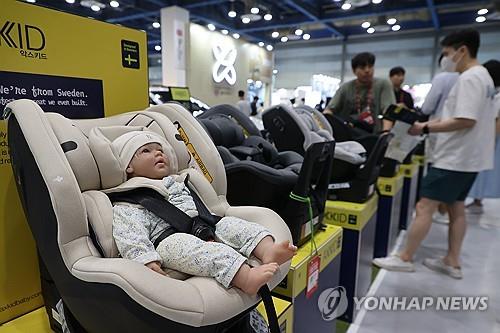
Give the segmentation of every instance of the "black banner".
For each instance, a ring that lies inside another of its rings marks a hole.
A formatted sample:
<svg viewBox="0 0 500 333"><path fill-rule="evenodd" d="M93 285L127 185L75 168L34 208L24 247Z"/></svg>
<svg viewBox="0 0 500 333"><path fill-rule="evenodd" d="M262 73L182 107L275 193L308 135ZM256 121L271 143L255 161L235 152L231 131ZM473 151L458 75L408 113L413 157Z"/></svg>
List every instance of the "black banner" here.
<svg viewBox="0 0 500 333"><path fill-rule="evenodd" d="M68 118L79 119L99 118L104 117L103 87L101 80L34 74L0 71L0 108L2 109L8 103L17 99L30 99L36 102L46 112L54 112L59 113Z"/></svg>

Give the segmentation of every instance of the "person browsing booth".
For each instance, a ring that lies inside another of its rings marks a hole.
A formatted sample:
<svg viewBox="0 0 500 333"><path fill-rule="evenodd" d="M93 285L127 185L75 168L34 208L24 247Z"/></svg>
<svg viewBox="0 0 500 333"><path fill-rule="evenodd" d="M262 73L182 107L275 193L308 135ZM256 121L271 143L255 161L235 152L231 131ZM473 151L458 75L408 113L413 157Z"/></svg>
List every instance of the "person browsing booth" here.
<svg viewBox="0 0 500 333"><path fill-rule="evenodd" d="M414 255L430 228L433 214L437 209L440 202L447 204L450 219L449 228L448 252L446 256L441 258L428 258L423 261L424 265L431 269L461 280L460 252L466 229L464 201L478 173L483 170L492 169L493 165L496 112L493 107L493 100L495 93L494 83L488 72L476 59L480 41L479 33L471 28L448 34L441 42L443 57L441 63L443 70L460 72L458 80L450 92L443 108L441 119L422 123L417 122L408 130L411 135L438 133L434 153L434 163L422 181L421 190L421 198L416 207L416 217L410 228L405 247L399 255L373 259L375 265L389 270L411 272L415 270L413 262Z"/></svg>
<svg viewBox="0 0 500 333"><path fill-rule="evenodd" d="M114 151L118 152L118 162L123 170L123 184L105 191L113 202L113 234L118 250L123 258L138 261L159 274L166 275L162 268L169 268L191 275L212 277L226 288L232 285L251 295L255 295L261 287L271 279L281 264L291 259L297 249L287 241L275 243L272 235L262 226L232 216L220 217L212 216L197 194L188 187L188 178L177 174L177 160L174 150L167 141L152 131L129 131L111 142ZM252 267L245 262L252 255L261 260L262 266ZM91 134L89 141L100 136ZM104 129L95 128L94 133ZM187 223L179 225L179 220ZM190 221L193 225L186 229Z"/></svg>
<svg viewBox="0 0 500 333"><path fill-rule="evenodd" d="M351 63L352 69L357 79L342 84L323 112L326 114L334 114L346 120L352 120L354 124L368 132L372 133L381 131L383 129L388 129L392 126L391 122L379 119L388 106L396 103L391 83L387 79L374 78L374 68L376 57L372 53L364 52L358 54L352 58Z"/></svg>
<svg viewBox="0 0 500 333"><path fill-rule="evenodd" d="M405 107L410 109L414 109L414 103L413 98L410 93L402 89L402 85L405 79L405 74L406 72L404 68L400 66L398 66L391 69L389 74L390 80L393 86L395 98L397 104Z"/></svg>

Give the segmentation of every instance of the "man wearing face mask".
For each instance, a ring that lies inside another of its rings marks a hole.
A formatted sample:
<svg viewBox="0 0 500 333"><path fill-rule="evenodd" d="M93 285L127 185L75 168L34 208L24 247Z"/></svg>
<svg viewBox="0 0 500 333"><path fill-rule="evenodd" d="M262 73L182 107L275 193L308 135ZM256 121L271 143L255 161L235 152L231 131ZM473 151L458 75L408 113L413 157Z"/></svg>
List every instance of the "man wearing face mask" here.
<svg viewBox="0 0 500 333"><path fill-rule="evenodd" d="M358 54L352 58L351 63L353 72L356 76L356 79L345 83L340 87L324 111L325 115L334 114L346 120L351 120L360 127L369 132L377 132L385 128L390 128L390 123L382 125L382 121L378 118L385 110L388 106L396 102L391 83L387 80L374 78L374 71L375 57L372 53L364 52Z"/></svg>
<svg viewBox="0 0 500 333"><path fill-rule="evenodd" d="M443 70L459 72L460 76L450 92L443 108L441 119L422 123L416 123L408 130L411 135L438 133L434 153L434 163L422 181L421 190L421 198L417 205L415 219L410 228L407 241L403 251L399 255L374 259L373 264L389 270L411 272L415 270L412 260L417 249L429 231L432 221L432 215L437 209L440 202L447 204L450 220L449 227L448 254L442 258L429 258L424 260L424 266L457 279L463 278L459 260L461 247L466 230L464 201L479 171L493 169L495 118L496 114L493 105L495 91L492 79L485 68L479 64L476 58L480 42L479 34L476 30L468 29L449 34L441 42L443 57L441 63Z"/></svg>

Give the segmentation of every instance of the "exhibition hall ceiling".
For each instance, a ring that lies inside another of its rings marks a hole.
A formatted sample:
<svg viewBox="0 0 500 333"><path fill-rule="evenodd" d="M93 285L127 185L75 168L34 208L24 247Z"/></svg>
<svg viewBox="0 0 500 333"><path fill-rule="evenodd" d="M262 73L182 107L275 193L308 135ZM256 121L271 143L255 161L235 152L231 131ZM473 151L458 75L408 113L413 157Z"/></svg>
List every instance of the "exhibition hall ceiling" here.
<svg viewBox="0 0 500 333"><path fill-rule="evenodd" d="M104 21L147 31L150 52L159 51L160 38L160 8L176 5L189 10L191 21L228 35L242 38L250 42L269 45L309 39L332 38L344 40L357 36L397 34L404 31L440 30L457 26L491 25L500 24L500 0L479 1L465 0L283 0L279 1L265 0L177 0L117 0L113 1L101 0L23 0L25 1L79 15L91 17Z"/></svg>

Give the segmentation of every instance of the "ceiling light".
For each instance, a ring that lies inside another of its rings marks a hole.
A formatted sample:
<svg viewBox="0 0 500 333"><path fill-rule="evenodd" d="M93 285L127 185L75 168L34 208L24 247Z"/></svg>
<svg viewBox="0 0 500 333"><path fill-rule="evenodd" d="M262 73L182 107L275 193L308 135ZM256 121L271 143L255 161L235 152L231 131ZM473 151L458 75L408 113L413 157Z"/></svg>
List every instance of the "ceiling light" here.
<svg viewBox="0 0 500 333"><path fill-rule="evenodd" d="M111 7L116 8L120 6L120 3L117 1L110 1L110 3L109 3Z"/></svg>
<svg viewBox="0 0 500 333"><path fill-rule="evenodd" d="M284 43L288 41L288 37L286 36L283 36L283 38L282 36L280 40L282 40L280 41Z"/></svg>
<svg viewBox="0 0 500 333"><path fill-rule="evenodd" d="M351 9L352 5L349 3L345 3L340 7L344 10L348 10Z"/></svg>
<svg viewBox="0 0 500 333"><path fill-rule="evenodd" d="M277 68L276 70L275 68L273 71L273 74L277 74L278 72Z"/></svg>
<svg viewBox="0 0 500 333"><path fill-rule="evenodd" d="M362 28L366 29L370 27L371 25L371 23L367 21L363 22L361 26L362 26Z"/></svg>
<svg viewBox="0 0 500 333"><path fill-rule="evenodd" d="M159 45L155 45L154 49L157 51L161 51L161 46Z"/></svg>
<svg viewBox="0 0 500 333"><path fill-rule="evenodd" d="M159 22L156 21L152 23L153 28L160 28L160 26L161 26Z"/></svg>
<svg viewBox="0 0 500 333"><path fill-rule="evenodd" d="M268 13L269 14L265 14L264 16L264 20L268 21L272 20L273 16L272 15Z"/></svg>
<svg viewBox="0 0 500 333"><path fill-rule="evenodd" d="M303 34L303 30L301 29L296 29L295 31L295 35L300 36Z"/></svg>
<svg viewBox="0 0 500 333"><path fill-rule="evenodd" d="M279 36L279 32L275 31L274 32L273 31L271 35L272 37L273 38L278 38Z"/></svg>
<svg viewBox="0 0 500 333"><path fill-rule="evenodd" d="M387 20L387 24L392 25L394 25L397 21L397 19L395 18L390 18Z"/></svg>
<svg viewBox="0 0 500 333"><path fill-rule="evenodd" d="M476 22L481 23L486 21L486 18L483 16L479 16L476 18Z"/></svg>
<svg viewBox="0 0 500 333"><path fill-rule="evenodd" d="M222 32L221 33L225 35L228 35L229 31L228 33L228 30L224 29L220 31Z"/></svg>
<svg viewBox="0 0 500 333"><path fill-rule="evenodd" d="M484 8L479 10L478 10L477 14L480 15L484 15L488 13L489 12L488 9Z"/></svg>
<svg viewBox="0 0 500 333"><path fill-rule="evenodd" d="M260 10L259 9L258 7L252 7L250 11L252 14L258 14Z"/></svg>
<svg viewBox="0 0 500 333"><path fill-rule="evenodd" d="M37 1L35 0L25 0L29 3L34 3Z"/></svg>
<svg viewBox="0 0 500 333"><path fill-rule="evenodd" d="M260 42L257 44L261 47L263 47L265 45L264 42Z"/></svg>
<svg viewBox="0 0 500 333"><path fill-rule="evenodd" d="M234 33L232 36L234 37L232 38L239 39L240 37L241 36L237 33Z"/></svg>
<svg viewBox="0 0 500 333"><path fill-rule="evenodd" d="M207 25L207 28L211 31L213 31L217 28L212 24L211 23Z"/></svg>
<svg viewBox="0 0 500 333"><path fill-rule="evenodd" d="M309 40L311 38L310 34L306 34L308 33L305 34L301 37L305 40Z"/></svg>
<svg viewBox="0 0 500 333"><path fill-rule="evenodd" d="M233 10L232 10L228 12L228 16L232 18L236 17L237 15L237 13Z"/></svg>
<svg viewBox="0 0 500 333"><path fill-rule="evenodd" d="M334 0L334 2L339 2L343 0L341 0Z"/></svg>
<svg viewBox="0 0 500 333"><path fill-rule="evenodd" d="M272 51L273 50L273 46L271 45L267 45L266 48L268 51Z"/></svg>
<svg viewBox="0 0 500 333"><path fill-rule="evenodd" d="M242 21L245 25L246 24L250 23L250 18L246 17L244 17L243 19L242 17Z"/></svg>
<svg viewBox="0 0 500 333"><path fill-rule="evenodd" d="M67 0L65 1L69 4L74 4L75 2L75 0Z"/></svg>
<svg viewBox="0 0 500 333"><path fill-rule="evenodd" d="M375 32L375 29L372 27L371 27L367 29L367 33L371 34Z"/></svg>
<svg viewBox="0 0 500 333"><path fill-rule="evenodd" d="M378 4L382 3L382 0L372 0L373 5L374 4Z"/></svg>
<svg viewBox="0 0 500 333"><path fill-rule="evenodd" d="M391 29L394 31L399 31L401 28L401 26L396 24L397 25L393 25Z"/></svg>
<svg viewBox="0 0 500 333"><path fill-rule="evenodd" d="M101 10L101 8L97 5L92 5L91 8L92 11L97 12Z"/></svg>

